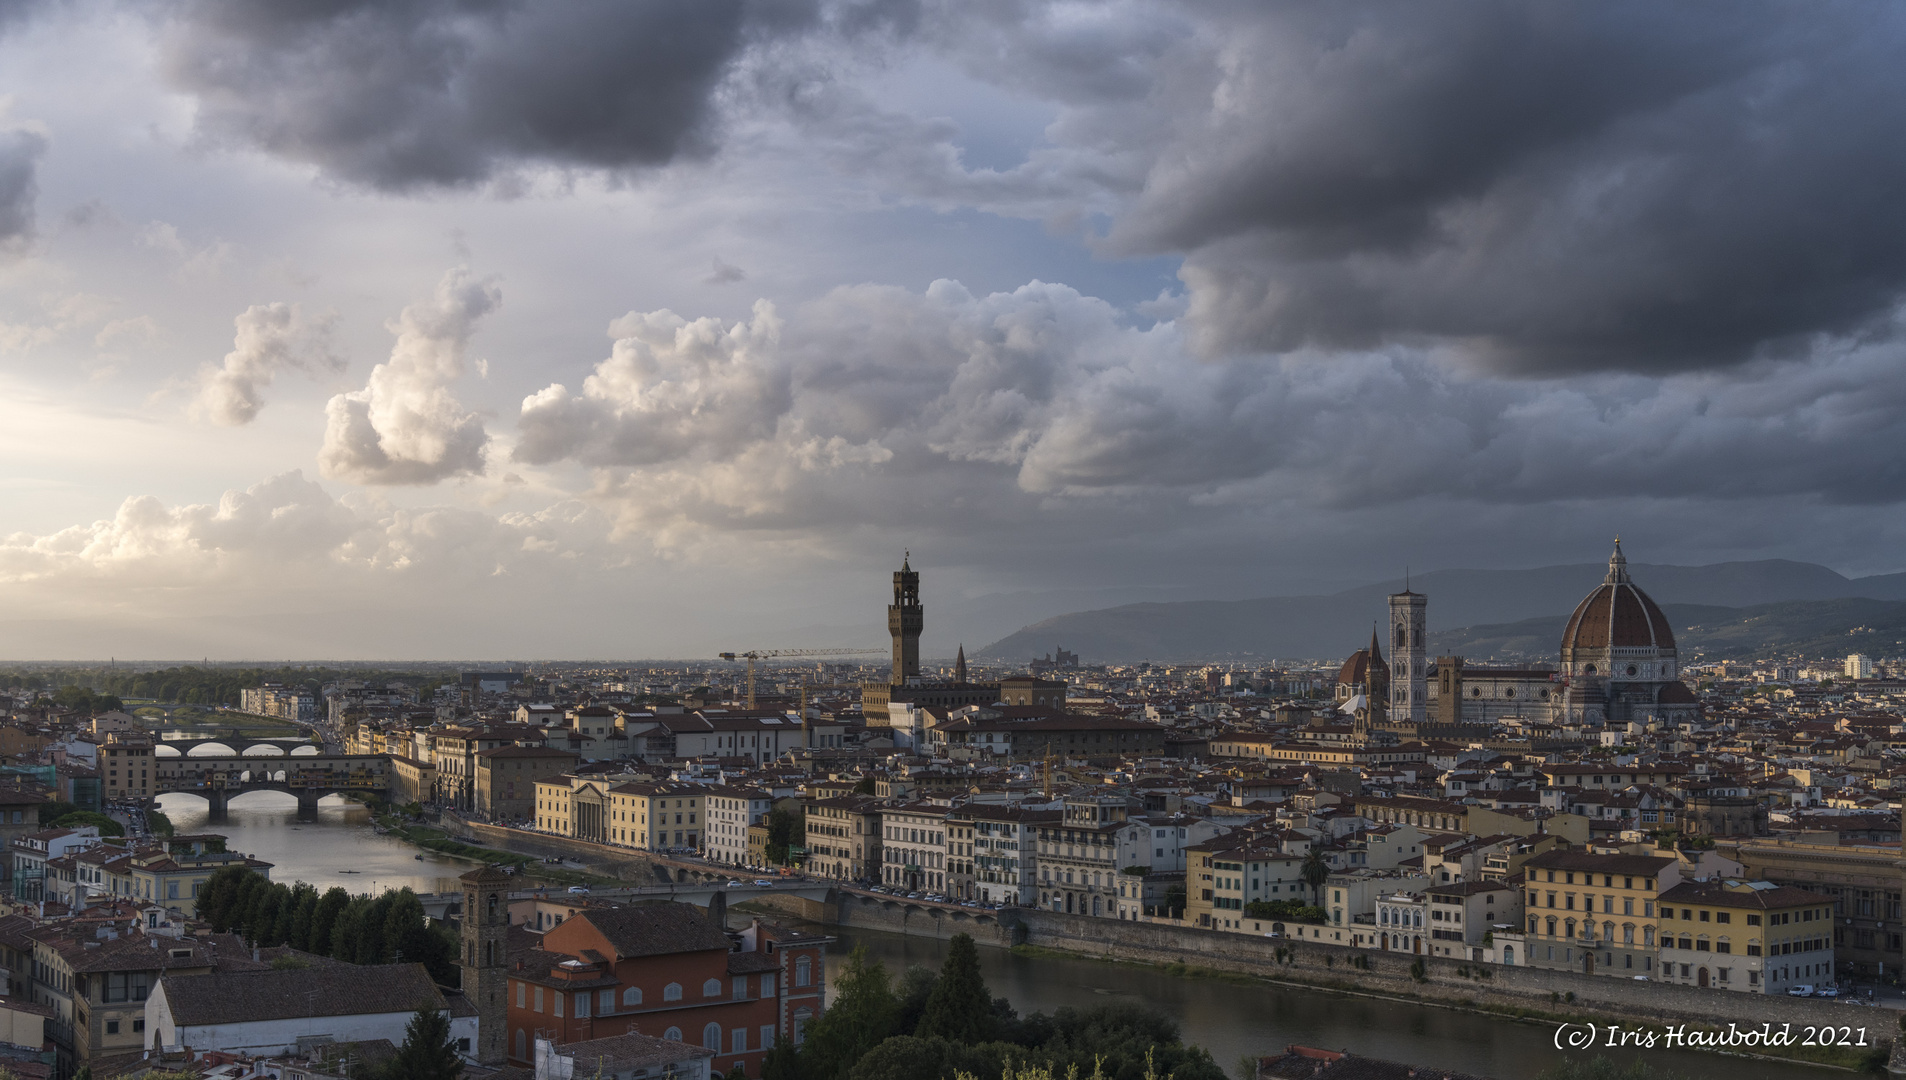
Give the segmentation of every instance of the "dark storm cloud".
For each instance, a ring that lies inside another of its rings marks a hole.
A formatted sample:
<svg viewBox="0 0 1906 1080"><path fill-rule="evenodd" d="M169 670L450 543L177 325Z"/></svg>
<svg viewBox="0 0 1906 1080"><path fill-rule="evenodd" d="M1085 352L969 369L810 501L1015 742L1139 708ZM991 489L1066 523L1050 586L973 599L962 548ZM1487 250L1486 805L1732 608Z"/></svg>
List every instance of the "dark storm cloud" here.
<svg viewBox="0 0 1906 1080"><path fill-rule="evenodd" d="M804 25L814 14L802 0L585 0L544 4L490 0L307 0L296 2L199 0L178 7L166 39L166 68L174 83L196 96L201 133L315 165L329 177L389 189L473 184L526 164L612 169L653 165L705 147L712 93L753 32L773 33Z"/></svg>
<svg viewBox="0 0 1906 1080"><path fill-rule="evenodd" d="M1896 196L1906 183L1906 82L1897 77L1904 12L1885 4L1447 2L1413 4L1254 4L1205 7L1204 50L1176 53L1158 64L1158 100L1169 103L1177 125L1153 153L1143 191L1110 230L1115 250L1185 252L1190 324L1205 351L1362 347L1395 340L1446 343L1499 371L1533 375L1596 369L1659 371L1728 364L1791 351L1816 334L1855 332L1892 309L1906 284L1906 216Z"/></svg>
<svg viewBox="0 0 1906 1080"><path fill-rule="evenodd" d="M46 139L36 132L17 131L0 131L0 249L14 246L31 237L34 227L37 190L37 165L46 148Z"/></svg>

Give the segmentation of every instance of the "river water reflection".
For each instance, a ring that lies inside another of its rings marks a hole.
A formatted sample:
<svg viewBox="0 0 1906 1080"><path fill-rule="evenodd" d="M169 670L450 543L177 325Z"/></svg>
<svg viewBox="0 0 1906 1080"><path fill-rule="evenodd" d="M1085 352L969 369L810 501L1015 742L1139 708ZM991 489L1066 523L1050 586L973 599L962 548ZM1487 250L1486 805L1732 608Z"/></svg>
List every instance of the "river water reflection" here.
<svg viewBox="0 0 1906 1080"><path fill-rule="evenodd" d="M285 882L304 880L322 891L336 884L354 893L376 893L388 888L409 887L422 894L457 889L457 876L476 865L468 861L419 850L401 841L374 832L369 813L362 805L333 795L320 801L317 821L297 821L295 796L265 790L239 796L230 803L226 822L209 822L206 802L192 795L170 794L157 798L161 808L180 833L212 832L228 836L228 848L273 863L272 879Z"/></svg>
<svg viewBox="0 0 1906 1080"><path fill-rule="evenodd" d="M1255 983L1176 977L1148 967L1083 960L1020 957L1002 949L979 949L983 974L993 996L1006 996L1021 1013L1122 1002L1150 1005L1178 1019L1186 1041L1205 1047L1227 1074L1234 1075L1239 1057L1270 1052L1298 1043L1428 1066L1466 1071L1502 1080L1527 1080L1563 1057L1552 1046L1553 1027L1457 1011ZM1610 1055L1625 1060L1640 1056L1657 1068L1700 1080L1805 1080L1848 1075L1841 1071L1685 1051ZM830 986L853 946L863 944L896 975L912 963L938 967L945 957L945 942L874 932L841 931L829 957ZM1891 1023L1892 1011L1847 1008L1855 1024L1867 1017Z"/></svg>

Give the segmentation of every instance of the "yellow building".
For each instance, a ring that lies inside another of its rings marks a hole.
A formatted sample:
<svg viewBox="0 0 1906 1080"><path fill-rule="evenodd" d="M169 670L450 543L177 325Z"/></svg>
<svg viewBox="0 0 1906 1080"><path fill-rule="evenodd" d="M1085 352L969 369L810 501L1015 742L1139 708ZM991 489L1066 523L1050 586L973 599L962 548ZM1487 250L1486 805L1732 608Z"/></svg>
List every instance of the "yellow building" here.
<svg viewBox="0 0 1906 1080"><path fill-rule="evenodd" d="M610 842L645 850L700 849L706 826L705 787L700 785L657 783L626 783L610 788Z"/></svg>
<svg viewBox="0 0 1906 1080"><path fill-rule="evenodd" d="M1529 966L1626 977L1655 975L1658 927L1657 896L1680 883L1677 859L1671 856L1648 856L1551 850L1535 856L1523 864L1524 908L1527 927L1526 959Z"/></svg>
<svg viewBox="0 0 1906 1080"><path fill-rule="evenodd" d="M1832 897L1768 882L1719 881L1684 882L1660 895L1661 980L1752 993L1781 994L1797 986L1831 986L1835 980Z"/></svg>
<svg viewBox="0 0 1906 1080"><path fill-rule="evenodd" d="M638 782L610 785L602 781L561 776L535 782L535 819L537 827L563 836L645 850L699 849L706 827L705 788L700 785Z"/></svg>

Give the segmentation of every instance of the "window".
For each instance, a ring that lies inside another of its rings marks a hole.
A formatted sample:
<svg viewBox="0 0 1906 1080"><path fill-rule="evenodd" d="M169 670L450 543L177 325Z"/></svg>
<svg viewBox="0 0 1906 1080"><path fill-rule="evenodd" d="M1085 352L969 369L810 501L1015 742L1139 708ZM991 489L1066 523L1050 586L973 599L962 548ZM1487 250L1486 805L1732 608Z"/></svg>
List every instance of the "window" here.
<svg viewBox="0 0 1906 1080"><path fill-rule="evenodd" d="M145 1031L145 1021L143 1017L135 1017L133 1020L132 1028L135 1033Z"/></svg>
<svg viewBox="0 0 1906 1080"><path fill-rule="evenodd" d="M717 997L721 995L721 984L719 979L711 978L704 983L703 991L704 997Z"/></svg>
<svg viewBox="0 0 1906 1080"><path fill-rule="evenodd" d="M526 984L517 981L516 986L516 1008L526 1008Z"/></svg>
<svg viewBox="0 0 1906 1080"><path fill-rule="evenodd" d="M721 1029L718 1023L711 1022L705 1026L702 1037L702 1044L705 1049L719 1051L721 1043Z"/></svg>
<svg viewBox="0 0 1906 1080"><path fill-rule="evenodd" d="M663 1039L674 1041L681 1041L682 1037L681 1029L677 1027L670 1027L663 1034Z"/></svg>
<svg viewBox="0 0 1906 1080"><path fill-rule="evenodd" d="M742 1027L737 1027L731 1031L731 1052L737 1054L745 1053L747 1049L747 1036L746 1029Z"/></svg>
<svg viewBox="0 0 1906 1080"><path fill-rule="evenodd" d="M120 1028L120 1021L116 1020L108 1020L105 1023L106 1034L113 1035L119 1034Z"/></svg>
<svg viewBox="0 0 1906 1080"><path fill-rule="evenodd" d="M664 989L664 1001L680 1001L683 996L683 987L678 983L669 983ZM679 1035L673 1037L679 1040Z"/></svg>
<svg viewBox="0 0 1906 1080"><path fill-rule="evenodd" d="M811 963L808 957L804 956L797 959L795 966L795 986L800 987L806 987L811 985Z"/></svg>
<svg viewBox="0 0 1906 1080"><path fill-rule="evenodd" d="M764 998L774 997L776 988L775 983L775 977L771 974L765 974L761 976L760 985L760 996Z"/></svg>
<svg viewBox="0 0 1906 1080"><path fill-rule="evenodd" d="M574 1016L578 1018L587 1018L590 1014L590 1003L591 993L587 991L575 993L575 1007Z"/></svg>

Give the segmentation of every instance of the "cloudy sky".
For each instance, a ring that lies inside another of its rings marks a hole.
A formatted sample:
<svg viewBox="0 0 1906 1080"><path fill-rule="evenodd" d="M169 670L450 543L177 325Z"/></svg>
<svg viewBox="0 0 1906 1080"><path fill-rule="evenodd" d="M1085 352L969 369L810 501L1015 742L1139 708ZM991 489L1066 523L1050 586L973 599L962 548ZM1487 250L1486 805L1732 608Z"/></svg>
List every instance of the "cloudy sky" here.
<svg viewBox="0 0 1906 1080"><path fill-rule="evenodd" d="M0 1L0 657L694 657L722 648L881 644L887 574L907 548L926 577L929 655L977 645L1045 615L1134 599L1249 596L1340 587L1418 568L1520 566L1599 560L1618 531L1637 562L1810 559L1850 574L1905 570L1906 82L1897 75L1906 11L1888 3L1361 3L756 0Z"/></svg>

